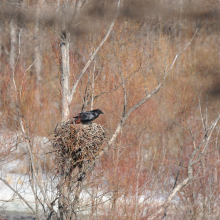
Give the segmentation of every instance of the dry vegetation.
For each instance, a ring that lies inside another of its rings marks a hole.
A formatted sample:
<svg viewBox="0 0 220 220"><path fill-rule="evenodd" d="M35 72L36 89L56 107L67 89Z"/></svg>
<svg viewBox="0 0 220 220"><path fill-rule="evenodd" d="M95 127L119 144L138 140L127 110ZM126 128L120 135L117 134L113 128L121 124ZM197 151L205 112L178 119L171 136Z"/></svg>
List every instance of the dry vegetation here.
<svg viewBox="0 0 220 220"><path fill-rule="evenodd" d="M87 169L91 166L91 162L95 160L103 149L103 145L107 143L106 133L103 129L102 126L94 123L90 125L84 125L78 124L80 125L74 124L72 121L59 124L56 128L53 135L52 139L51 139L53 147L56 153L56 161L55 163L57 167L57 175L63 175L67 178L73 180L71 177L73 171L78 167L81 173L85 173ZM76 176L80 179L82 178L79 173L78 175L74 174Z"/></svg>
<svg viewBox="0 0 220 220"><path fill-rule="evenodd" d="M193 1L184 0L182 5L171 0L166 0L157 4L153 1L125 1L115 25L109 37L79 83L71 107L71 116L77 115L84 108L90 111L91 105L102 110L105 114L96 120L97 125L112 134L120 121L124 106L124 93L121 73L126 86L127 100L127 109L131 108L156 87L175 57L189 42L198 28L197 33L191 44L178 59L161 90L129 116L115 142L99 160L91 174L87 176L84 186L93 195L81 206L89 208L88 219L219 219L220 214L219 203L220 186L218 179L220 174L219 157L219 126L214 130L208 144L208 149L193 167L195 175L192 181L182 188L174 198L174 202L162 212L156 213L175 186L186 178L188 164L195 147L201 142L215 119L219 114L220 81L219 68L220 52L219 0ZM57 34L61 29L60 15L55 18L53 13L57 13L57 2L48 1L39 6L38 1L28 0L21 2L14 0L11 4L4 0L1 6L0 57L0 132L5 133L5 139L10 136L5 131L15 133L20 137L19 117L24 121L24 129L29 135L38 173L46 176L52 181L54 177L50 172L58 167L58 162L51 159L49 153L53 149L45 147L41 142L35 143L36 137L46 137L53 132L62 119L61 57L60 40ZM115 2L96 1L82 8L82 12L71 28L70 57L70 83L74 83L85 64L106 33L115 12ZM26 147L16 151L15 147L28 140L21 137L16 142L5 144L1 137L0 152L0 164L3 168L6 162L19 159L22 163L16 168L16 172L30 175L30 164ZM16 64L12 70L10 66L11 41L10 24L11 19L15 20L17 32L16 55ZM40 79L36 72L36 45L40 46L41 62ZM40 20L38 33L35 32L36 19L31 17L40 6ZM86 127L78 127L68 124L61 129L74 129L69 132L75 135ZM56 131L59 138L53 147L63 149L60 144L62 133L58 125ZM82 155L74 161L70 170L79 165ZM20 117L16 109L16 97L19 97ZM13 74L19 91L13 91ZM101 145L89 156L88 160L101 149ZM105 195L110 199L104 205L102 200ZM76 157L76 143L71 155ZM64 147L72 147L73 141ZM196 161L203 148L195 156ZM76 188L73 194L79 193ZM84 149L89 149L87 143ZM68 201L76 200L70 197Z"/></svg>

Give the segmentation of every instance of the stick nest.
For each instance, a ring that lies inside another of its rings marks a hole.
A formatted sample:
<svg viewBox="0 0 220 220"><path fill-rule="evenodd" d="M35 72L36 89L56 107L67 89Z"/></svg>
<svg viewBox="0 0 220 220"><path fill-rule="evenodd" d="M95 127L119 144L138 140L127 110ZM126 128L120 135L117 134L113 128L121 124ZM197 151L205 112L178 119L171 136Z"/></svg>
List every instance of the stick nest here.
<svg viewBox="0 0 220 220"><path fill-rule="evenodd" d="M61 173L67 175L65 176L70 176L73 170L77 167L81 169L95 160L96 158L103 149L107 139L106 134L104 130L101 125L95 123L87 124L74 124L68 121L69 122L58 124L54 132L52 142L53 147L56 149L56 155L57 173Z"/></svg>

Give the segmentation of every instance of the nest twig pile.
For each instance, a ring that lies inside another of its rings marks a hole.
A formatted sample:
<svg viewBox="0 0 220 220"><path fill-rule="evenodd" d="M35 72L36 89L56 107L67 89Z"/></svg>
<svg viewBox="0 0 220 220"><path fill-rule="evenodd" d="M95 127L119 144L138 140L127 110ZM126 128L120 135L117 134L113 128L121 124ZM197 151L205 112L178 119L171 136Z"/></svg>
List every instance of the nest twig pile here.
<svg viewBox="0 0 220 220"><path fill-rule="evenodd" d="M73 170L78 166L79 170L84 169L90 165L92 161L94 161L101 151L103 150L104 144L106 141L106 134L104 130L101 125L95 123L87 124L77 124L66 122L67 123L58 124L54 132L54 137L52 142L53 146L56 150L56 157L57 171L63 175L70 177Z"/></svg>

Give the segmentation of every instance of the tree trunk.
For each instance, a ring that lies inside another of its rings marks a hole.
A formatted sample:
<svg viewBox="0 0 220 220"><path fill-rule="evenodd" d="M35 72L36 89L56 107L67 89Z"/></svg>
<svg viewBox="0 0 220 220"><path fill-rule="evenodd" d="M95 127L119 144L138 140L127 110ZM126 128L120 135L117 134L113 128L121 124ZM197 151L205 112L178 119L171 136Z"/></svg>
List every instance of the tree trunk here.
<svg viewBox="0 0 220 220"><path fill-rule="evenodd" d="M36 80L36 95L35 95L38 105L40 105L40 89L42 78L41 79L41 74L42 58L40 48L40 42L39 38L40 34L40 25L39 20L40 12L40 8L43 3L43 0L39 0L39 2L36 13L36 19L34 32L35 44L35 57L36 61L35 62Z"/></svg>
<svg viewBox="0 0 220 220"><path fill-rule="evenodd" d="M70 108L69 110L70 104L68 98L69 94L69 90L70 70L69 55L70 37L70 33L67 29L67 22L66 18L67 8L67 3L66 5L64 1L63 3L60 2L62 9L62 17L63 21L62 24L61 41L60 45L62 61L61 70L62 76L61 80L62 92L62 120L63 122L67 120L69 116L70 112ZM68 213L67 212L65 198L68 198L68 191L65 184L62 184L63 178L61 175L60 185L58 189L59 193L59 197L58 201L59 207L58 207L61 220L67 219L67 217Z"/></svg>
<svg viewBox="0 0 220 220"><path fill-rule="evenodd" d="M62 121L66 121L69 116L70 111L69 106L70 103L68 102L69 88L70 69L69 60L69 41L70 35L66 30L62 36L63 42L61 43L61 47L62 65Z"/></svg>
<svg viewBox="0 0 220 220"><path fill-rule="evenodd" d="M68 99L69 93L69 88L70 72L69 55L70 37L70 33L68 29L67 31L67 25L68 27L66 15L68 10L68 5L63 2L62 5L62 20L63 18L62 27L61 38L61 42L60 49L61 47L62 66L61 68L62 72L62 117L62 121L66 121L68 119L70 111L69 106L70 104Z"/></svg>
<svg viewBox="0 0 220 220"><path fill-rule="evenodd" d="M16 29L16 25L13 19L10 22L10 36L11 40L10 55L10 62L9 60L10 66L10 68L11 74L15 65L16 53L16 46L17 42Z"/></svg>

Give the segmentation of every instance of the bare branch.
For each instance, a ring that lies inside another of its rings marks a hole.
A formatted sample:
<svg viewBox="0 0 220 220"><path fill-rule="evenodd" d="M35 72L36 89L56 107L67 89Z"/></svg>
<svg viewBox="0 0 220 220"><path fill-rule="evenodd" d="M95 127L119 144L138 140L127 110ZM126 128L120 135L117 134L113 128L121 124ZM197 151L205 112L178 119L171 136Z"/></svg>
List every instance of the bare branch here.
<svg viewBox="0 0 220 220"><path fill-rule="evenodd" d="M94 94L94 82L95 84L94 79L94 75L96 66L96 62L95 60L94 65L92 76L92 91L91 104L91 110L93 110Z"/></svg>
<svg viewBox="0 0 220 220"><path fill-rule="evenodd" d="M206 124L203 117L202 112L200 99L198 99L199 101L199 107L201 119L204 130L206 131Z"/></svg>
<svg viewBox="0 0 220 220"><path fill-rule="evenodd" d="M28 134L25 130L25 128L22 119L20 108L20 101L18 97L17 90L17 86L15 80L14 69L13 71L12 80L14 85L15 99L16 110L18 115L19 122L20 128L24 137L26 140L27 146L29 153L31 164L33 171L35 177L38 185L39 186L42 193L45 201L47 205L50 209L51 211L55 213L55 212L49 201L49 200L46 194L43 189L43 187L40 182L35 168L33 155L31 149L31 139L28 130ZM27 70L33 65L35 61L26 69L23 78L25 75ZM20 43L19 44L19 52L20 50ZM21 86L20 91L22 88ZM20 40L18 41L20 42ZM20 32L21 34L21 31ZM20 36L19 37L20 39ZM26 123L27 125L27 122Z"/></svg>
<svg viewBox="0 0 220 220"><path fill-rule="evenodd" d="M20 96L21 98L22 84L26 75L26 72L33 66L37 59L35 59L33 63L25 70L22 78L22 82L20 88Z"/></svg>
<svg viewBox="0 0 220 220"><path fill-rule="evenodd" d="M208 143L210 139L214 129L215 129L218 122L220 118L220 114L212 124L207 135L207 132L204 137L198 146L193 151L189 160L187 168L187 177L180 183L175 187L169 196L166 200L163 206L158 212L159 213L161 212L168 207L170 203L176 194L186 185L193 179L193 165L199 162L199 161L202 157L203 156L206 149ZM205 145L202 151L199 155L197 159L194 161L196 154L201 148L204 144Z"/></svg>
<svg viewBox="0 0 220 220"><path fill-rule="evenodd" d="M194 150L192 154L193 155L192 162L191 160L192 165L196 164L203 156L207 149L208 144L213 132L213 131L215 128L220 118L220 114L213 123L209 130L205 135L203 139L202 144L201 144ZM196 153L200 150L203 145L204 143L204 146L202 150L196 160L194 162L193 160L195 157Z"/></svg>
<svg viewBox="0 0 220 220"><path fill-rule="evenodd" d="M136 104L131 108L129 110L124 116L116 129L116 130L109 142L109 145L111 145L114 141L118 135L121 130L123 125L126 120L134 110L135 110L143 104L160 90L164 85L166 79L170 73L173 68L175 63L177 59L188 47L191 43L195 36L197 32L197 29L195 33L187 45L185 46L183 50L177 53L168 71L166 72L164 72L164 74L163 78L156 88L152 91L139 102Z"/></svg>
<svg viewBox="0 0 220 220"><path fill-rule="evenodd" d="M118 0L117 12L116 13L115 17L110 26L109 29L106 34L102 41L101 41L99 45L91 56L89 60L87 62L85 66L82 70L71 91L68 97L68 102L71 103L72 99L77 87L80 80L92 62L103 45L108 38L113 28L118 15L120 4L121 0Z"/></svg>
<svg viewBox="0 0 220 220"><path fill-rule="evenodd" d="M28 207L34 214L38 217L36 212L34 210L29 204L27 200L22 196L21 195L19 192L12 187L11 186L8 182L0 177L0 180L7 186L21 199Z"/></svg>
<svg viewBox="0 0 220 220"><path fill-rule="evenodd" d="M127 106L127 97L125 84L123 75L121 71L119 71L119 73L121 77L123 87L124 97L124 107L122 117L125 117Z"/></svg>

